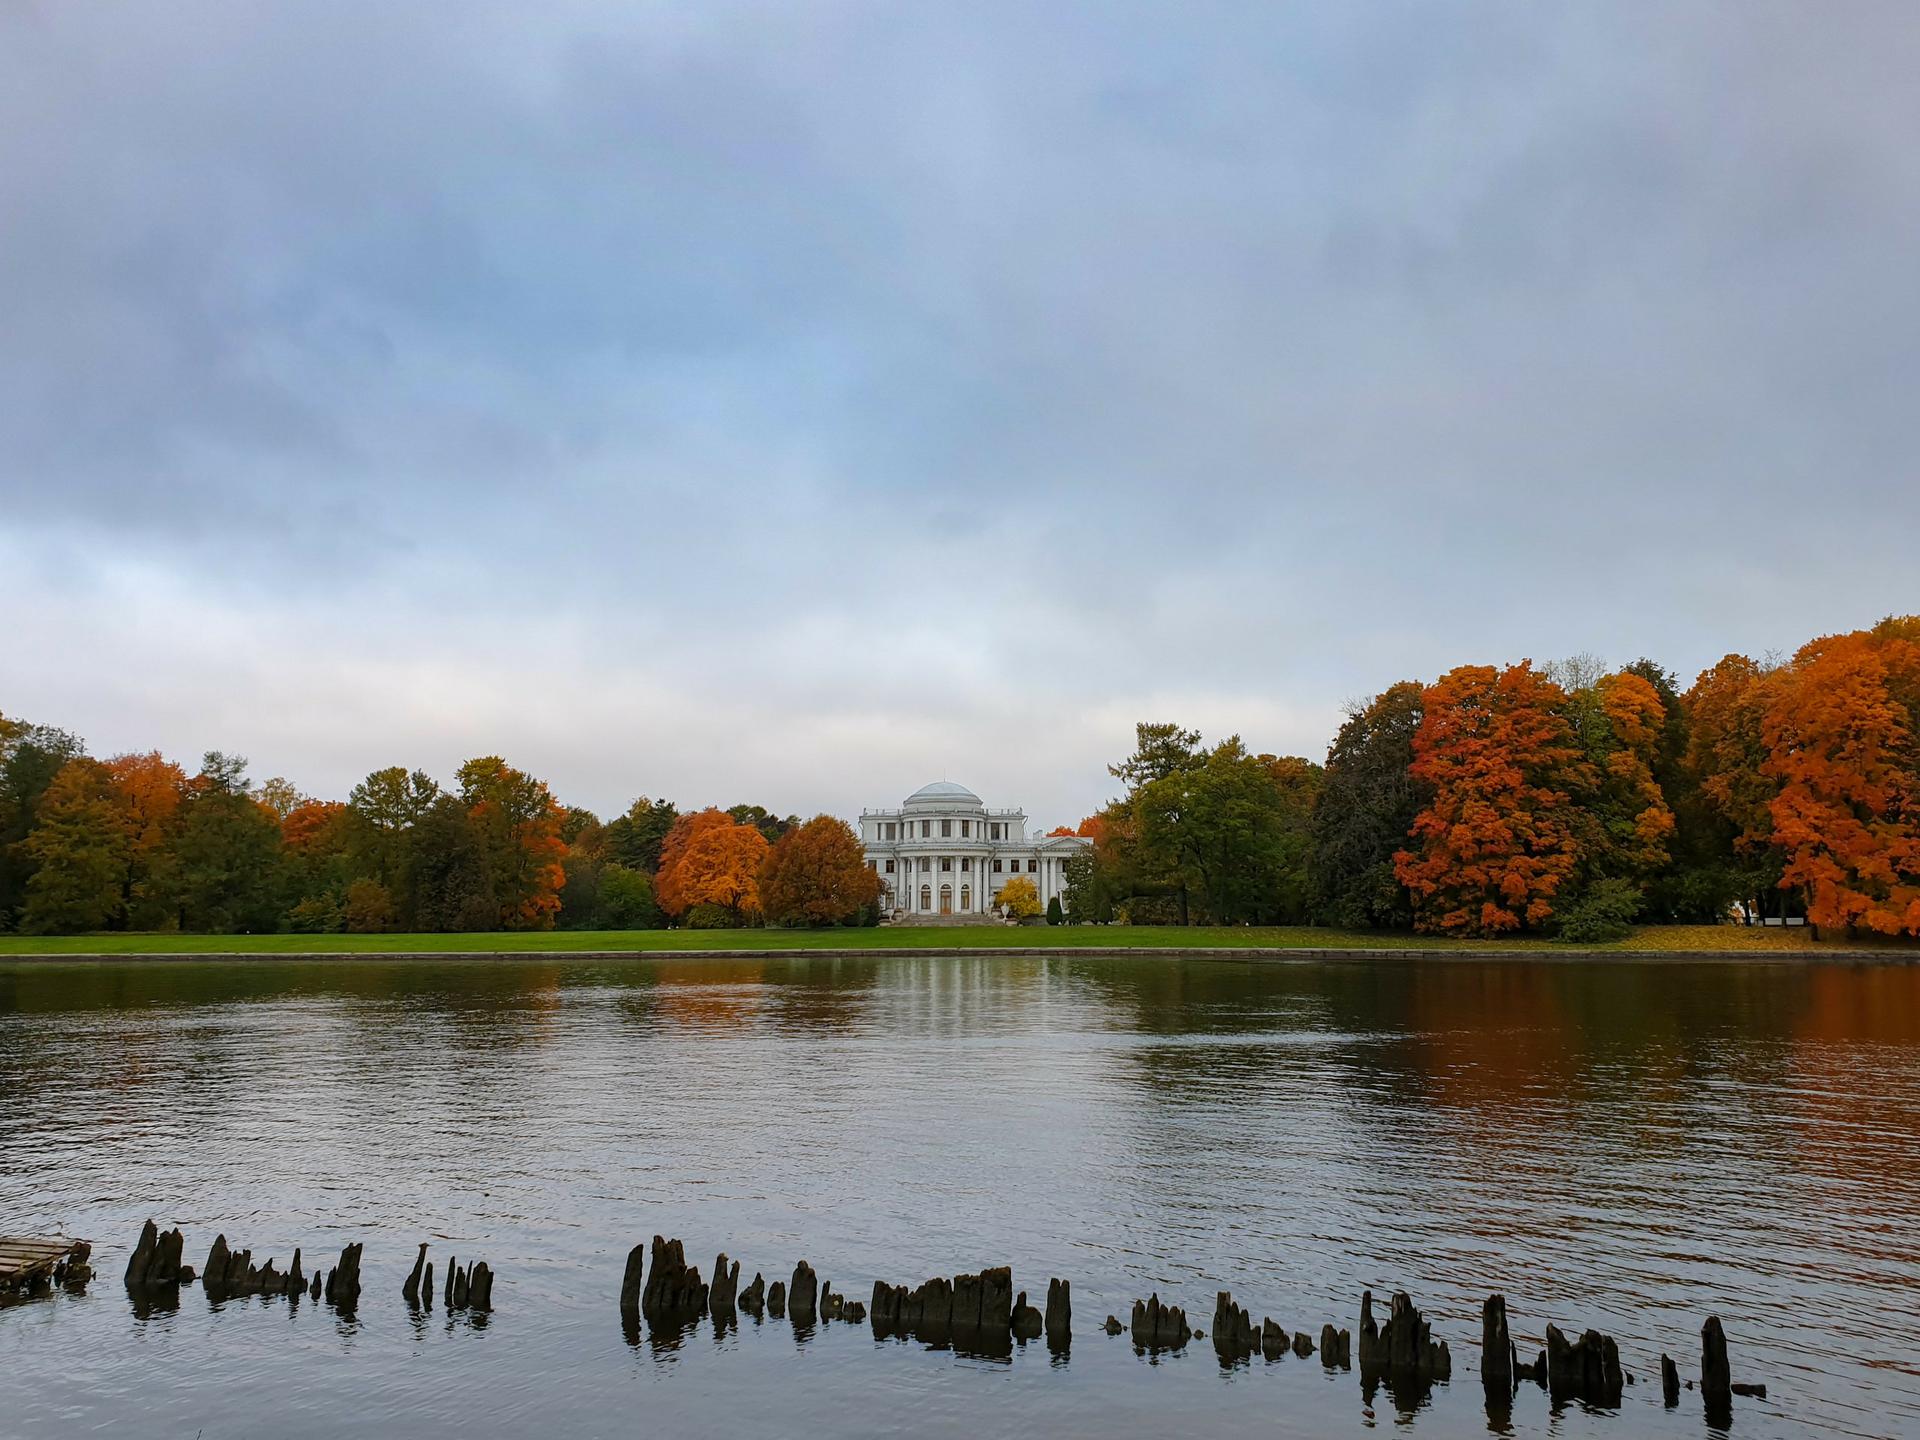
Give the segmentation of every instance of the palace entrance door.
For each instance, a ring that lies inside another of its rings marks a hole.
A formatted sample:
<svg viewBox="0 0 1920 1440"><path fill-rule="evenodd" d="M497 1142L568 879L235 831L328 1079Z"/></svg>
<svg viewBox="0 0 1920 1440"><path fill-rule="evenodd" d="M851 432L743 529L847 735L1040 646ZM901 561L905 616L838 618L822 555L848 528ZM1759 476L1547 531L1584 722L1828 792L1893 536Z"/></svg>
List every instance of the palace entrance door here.
<svg viewBox="0 0 1920 1440"><path fill-rule="evenodd" d="M953 894L951 886L943 885L940 890L940 914L944 916L953 914Z"/></svg>

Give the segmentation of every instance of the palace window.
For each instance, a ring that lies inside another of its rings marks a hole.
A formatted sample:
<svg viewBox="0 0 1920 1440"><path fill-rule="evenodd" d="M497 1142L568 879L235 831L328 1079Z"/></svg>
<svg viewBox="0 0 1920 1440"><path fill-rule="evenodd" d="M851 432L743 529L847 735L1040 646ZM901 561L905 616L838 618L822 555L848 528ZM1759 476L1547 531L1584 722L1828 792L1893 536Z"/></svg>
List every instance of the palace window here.
<svg viewBox="0 0 1920 1440"><path fill-rule="evenodd" d="M921 838L930 838L931 834L931 822L923 819L920 823L920 830Z"/></svg>
<svg viewBox="0 0 1920 1440"><path fill-rule="evenodd" d="M972 908L971 886L963 884L960 889L960 907L962 911L968 911Z"/></svg>
<svg viewBox="0 0 1920 1440"><path fill-rule="evenodd" d="M929 857L920 857L919 861L918 868L921 873L926 873L930 872L931 864Z"/></svg>
<svg viewBox="0 0 1920 1440"><path fill-rule="evenodd" d="M952 869L952 861L951 857L941 857L940 869L944 872L950 872Z"/></svg>
<svg viewBox="0 0 1920 1440"><path fill-rule="evenodd" d="M940 823L941 825L941 834L943 838L950 838L952 835L952 821L949 819L942 819Z"/></svg>
<svg viewBox="0 0 1920 1440"><path fill-rule="evenodd" d="M1030 858L1027 862L1027 869L1028 873L1037 873L1038 869L1038 860Z"/></svg>
<svg viewBox="0 0 1920 1440"><path fill-rule="evenodd" d="M920 909L924 912L932 910L932 894L930 885L922 884L920 888Z"/></svg>
<svg viewBox="0 0 1920 1440"><path fill-rule="evenodd" d="M993 872L998 874L1003 872L1003 861L996 858L993 862Z"/></svg>
<svg viewBox="0 0 1920 1440"><path fill-rule="evenodd" d="M962 872L970 872L970 857L961 857L961 868Z"/></svg>
<svg viewBox="0 0 1920 1440"><path fill-rule="evenodd" d="M997 841L1003 839L1003 825L997 823L990 825L990 839Z"/></svg>
<svg viewBox="0 0 1920 1440"><path fill-rule="evenodd" d="M893 875L896 871L896 861L889 857L885 862L885 873Z"/></svg>
<svg viewBox="0 0 1920 1440"><path fill-rule="evenodd" d="M896 841L898 838L898 823L885 823L884 830L884 838L888 841Z"/></svg>
<svg viewBox="0 0 1920 1440"><path fill-rule="evenodd" d="M961 826L961 834L962 838L970 838L970 821L964 819L960 822Z"/></svg>

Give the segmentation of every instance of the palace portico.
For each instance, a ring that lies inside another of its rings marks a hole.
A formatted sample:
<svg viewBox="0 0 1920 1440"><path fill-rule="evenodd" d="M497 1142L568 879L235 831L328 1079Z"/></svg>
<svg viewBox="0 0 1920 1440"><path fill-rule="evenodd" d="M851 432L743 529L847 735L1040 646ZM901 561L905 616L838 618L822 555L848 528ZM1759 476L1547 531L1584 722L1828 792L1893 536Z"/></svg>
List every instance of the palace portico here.
<svg viewBox="0 0 1920 1440"><path fill-rule="evenodd" d="M1000 889L1016 874L1032 879L1042 908L1055 896L1065 899L1065 863L1092 843L1079 836L1027 837L1025 813L1018 809L988 809L976 794L959 785L940 780L913 793L899 809L864 811L860 818L861 837L870 867L878 873L887 892L883 903L896 914L947 916L986 915L994 909Z"/></svg>

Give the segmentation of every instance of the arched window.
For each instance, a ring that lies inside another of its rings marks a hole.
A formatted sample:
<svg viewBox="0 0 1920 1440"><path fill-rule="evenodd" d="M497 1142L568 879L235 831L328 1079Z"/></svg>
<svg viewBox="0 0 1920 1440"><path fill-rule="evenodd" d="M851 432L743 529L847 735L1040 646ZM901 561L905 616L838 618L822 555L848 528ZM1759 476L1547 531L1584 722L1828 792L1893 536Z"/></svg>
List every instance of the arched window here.
<svg viewBox="0 0 1920 1440"><path fill-rule="evenodd" d="M960 891L960 908L962 912L970 912L972 907L971 886L962 884Z"/></svg>
<svg viewBox="0 0 1920 1440"><path fill-rule="evenodd" d="M920 908L922 912L929 912L932 908L931 886L924 884L920 888Z"/></svg>

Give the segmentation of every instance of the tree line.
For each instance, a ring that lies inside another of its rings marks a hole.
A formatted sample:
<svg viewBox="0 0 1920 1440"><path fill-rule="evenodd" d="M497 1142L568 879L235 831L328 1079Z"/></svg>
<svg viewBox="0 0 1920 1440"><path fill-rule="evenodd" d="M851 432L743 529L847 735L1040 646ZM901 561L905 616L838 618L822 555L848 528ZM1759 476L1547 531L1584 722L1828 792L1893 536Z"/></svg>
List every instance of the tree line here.
<svg viewBox="0 0 1920 1440"><path fill-rule="evenodd" d="M344 802L314 799L279 777L250 787L244 759L210 751L193 774L154 751L94 759L71 732L0 716L0 928L38 934L131 931L352 933L730 926L748 924L831 925L877 922L879 881L865 863L857 835L840 819L781 817L756 804L681 813L672 802L642 797L608 824L584 809L561 807L544 782L492 756L469 760L446 788L420 770L392 767L369 774Z"/></svg>
<svg viewBox="0 0 1920 1440"><path fill-rule="evenodd" d="M1920 936L1920 617L1894 617L1872 628L1813 640L1783 663L1729 654L1682 691L1669 671L1645 658L1612 672L1585 657L1553 665L1459 666L1431 684L1403 681L1351 708L1323 763L1248 752L1236 736L1211 747L1175 724L1140 724L1134 754L1109 770L1126 792L1080 828L1096 845L1069 866L1068 911L1078 919L1173 923L1308 923L1479 936L1537 932L1585 942L1621 936L1635 922L1704 923L1795 916L1822 930Z"/></svg>
<svg viewBox="0 0 1920 1440"><path fill-rule="evenodd" d="M1529 932L1585 941L1616 937L1636 922L1711 923L1776 916L1852 933L1920 936L1920 616L1812 641L1784 662L1727 655L1686 688L1650 659L1612 670L1584 658L1551 665L1459 666L1429 684L1401 681L1351 709L1322 762L1250 752L1237 736L1212 744L1174 723L1139 724L1134 753L1109 769L1125 792L1078 828L1095 843L1069 864L1066 919L1139 923L1310 924L1491 936ZM376 770L342 802L311 799L280 778L250 786L244 760L211 751L193 775L156 752L93 759L73 734L0 716L0 928L39 933L127 930L352 932L875 923L884 897L853 830L833 817L780 817L755 804L684 812L644 796L611 822L557 803L545 783L492 756L467 761L446 788L419 770Z"/></svg>

